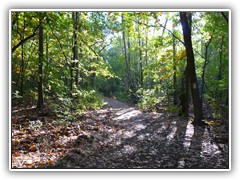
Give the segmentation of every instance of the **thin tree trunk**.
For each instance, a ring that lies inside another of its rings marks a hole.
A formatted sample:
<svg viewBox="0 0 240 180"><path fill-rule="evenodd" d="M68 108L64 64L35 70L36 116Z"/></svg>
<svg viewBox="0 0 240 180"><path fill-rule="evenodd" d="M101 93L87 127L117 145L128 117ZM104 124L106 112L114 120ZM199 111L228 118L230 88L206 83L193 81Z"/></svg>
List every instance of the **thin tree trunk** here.
<svg viewBox="0 0 240 180"><path fill-rule="evenodd" d="M190 95L189 90L189 72L188 68L189 70L188 66L186 66L185 75L185 79L186 77L185 82L185 109L184 116L187 117L189 116L189 99Z"/></svg>
<svg viewBox="0 0 240 180"><path fill-rule="evenodd" d="M218 81L222 80L222 66L223 52L223 48L224 38L222 35L220 47L219 58L219 62L220 60L219 64L218 79ZM222 93L220 91L219 93L219 99L223 98L222 97Z"/></svg>
<svg viewBox="0 0 240 180"><path fill-rule="evenodd" d="M173 75L173 79L174 95L174 105L177 105L178 101L177 103L177 85L176 70L177 72L176 63L176 58L175 60L176 52L176 45L175 38L174 36L172 37L173 41L173 71L174 71ZM173 33L174 31L174 26L172 27L173 29Z"/></svg>
<svg viewBox="0 0 240 180"><path fill-rule="evenodd" d="M201 94L201 99L203 100L204 89L205 79L205 73L206 67L208 63L209 59L208 58L208 49L210 44L212 40L212 36L209 41L207 41L209 42L205 44L205 51L204 60L205 58L203 67L202 72L202 79Z"/></svg>
<svg viewBox="0 0 240 180"><path fill-rule="evenodd" d="M148 32L146 29L145 36L146 36L145 41L145 66L149 65L148 64ZM146 83L145 85L147 88L148 84L148 78L146 75L146 80L145 84Z"/></svg>
<svg viewBox="0 0 240 180"><path fill-rule="evenodd" d="M76 61L77 59L76 66L76 71L75 80L75 84L78 85L79 75L79 69L78 54L78 46L77 35L78 29L79 31L77 24L79 20L79 16L77 11L75 14L75 28L74 26L75 32L75 38L74 36L75 40L74 48L74 52L75 56L74 54Z"/></svg>
<svg viewBox="0 0 240 180"><path fill-rule="evenodd" d="M227 15L223 12L221 12L221 14L227 23L228 25L228 19Z"/></svg>
<svg viewBox="0 0 240 180"><path fill-rule="evenodd" d="M131 88L130 75L129 68L128 55L127 50L126 39L126 35L124 30L123 28L122 35L123 42L124 54L126 68L127 80L128 88ZM122 24L124 21L124 17L122 13Z"/></svg>
<svg viewBox="0 0 240 180"><path fill-rule="evenodd" d="M131 69L131 45L129 35L127 36L127 40L128 54L128 65L129 71L128 69L129 73L130 83L130 87L133 92L135 92L135 79L133 77Z"/></svg>
<svg viewBox="0 0 240 180"><path fill-rule="evenodd" d="M40 109L44 107L44 103L43 88L43 57L44 59L43 52L43 29L42 20L40 17L39 22L40 22L39 31L39 55L38 72L38 97L37 108Z"/></svg>
<svg viewBox="0 0 240 180"><path fill-rule="evenodd" d="M128 61L127 53L126 44L125 37L126 39L125 34L125 33L123 30L122 34L123 38L124 51L125 63L126 67L127 81L128 86L130 89L130 78L129 74Z"/></svg>
<svg viewBox="0 0 240 180"><path fill-rule="evenodd" d="M24 94L23 89L24 73L24 44L22 44L21 47L21 61L20 76L20 96L23 96L23 92Z"/></svg>
<svg viewBox="0 0 240 180"><path fill-rule="evenodd" d="M140 74L139 72L140 76L140 79L139 77L140 81L140 85L142 88L143 84L143 71L142 67L143 69L142 57L142 53L141 44L142 46L141 42L141 38L139 36L138 42L139 40L139 68Z"/></svg>
<svg viewBox="0 0 240 180"><path fill-rule="evenodd" d="M194 123L195 125L199 125L203 124L202 120L203 118L202 103L199 94L198 86L195 68L195 63L193 49L192 45L191 32L191 28L189 25L186 12L180 12L180 18L182 26L183 33L185 46L186 50L187 58L187 64L190 83L192 96L193 101L194 113Z"/></svg>

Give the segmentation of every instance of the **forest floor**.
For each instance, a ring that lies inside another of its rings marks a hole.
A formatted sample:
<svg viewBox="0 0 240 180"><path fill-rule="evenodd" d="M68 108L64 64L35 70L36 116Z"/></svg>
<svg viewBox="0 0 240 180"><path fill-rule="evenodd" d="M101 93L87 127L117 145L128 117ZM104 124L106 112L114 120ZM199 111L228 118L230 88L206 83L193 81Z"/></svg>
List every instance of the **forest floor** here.
<svg viewBox="0 0 240 180"><path fill-rule="evenodd" d="M72 168L95 169L116 168L127 169L131 168L162 169L178 169L182 168L191 169L229 169L229 157L228 128L222 123L213 126L203 127L198 126L194 127L191 123L193 119L181 117L177 114L164 111L156 113L150 112L142 112L132 105L121 102L113 98L104 97L104 101L108 103L101 109L97 111L89 111L84 114L83 118L70 122L58 120L55 114L46 114L39 112L32 106L22 108L18 107L12 109L12 168Z"/></svg>

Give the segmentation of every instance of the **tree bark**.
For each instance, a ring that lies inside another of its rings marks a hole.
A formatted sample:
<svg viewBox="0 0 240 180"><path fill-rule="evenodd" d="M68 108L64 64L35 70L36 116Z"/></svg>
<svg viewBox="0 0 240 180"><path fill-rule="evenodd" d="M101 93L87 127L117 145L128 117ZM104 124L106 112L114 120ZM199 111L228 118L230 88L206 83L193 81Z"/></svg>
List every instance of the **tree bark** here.
<svg viewBox="0 0 240 180"><path fill-rule="evenodd" d="M204 89L205 81L205 73L206 67L208 63L209 59L208 58L208 49L210 44L212 40L212 36L209 41L207 41L209 42L205 44L205 51L204 60L205 58L203 67L202 72L202 79L201 94L201 99L203 100Z"/></svg>
<svg viewBox="0 0 240 180"><path fill-rule="evenodd" d="M223 48L224 38L222 35L221 41L219 55L219 64L218 79L217 77L218 81L220 81L222 80L222 66L223 52ZM218 96L221 101L222 96L222 92L218 90Z"/></svg>
<svg viewBox="0 0 240 180"><path fill-rule="evenodd" d="M178 101L177 103L177 83L176 70L177 72L176 63L176 58L175 60L176 52L176 45L175 38L176 37L172 36L173 44L173 72L174 70L173 77L173 84L174 90L173 94L174 92L174 98L173 96L174 100L174 105L177 105ZM174 25L172 27L173 29L173 33L174 31Z"/></svg>
<svg viewBox="0 0 240 180"><path fill-rule="evenodd" d="M139 79L140 83L141 88L143 85L143 70L142 55L142 49L143 41L141 44L141 40L140 31L138 28L139 33L138 31L139 35L138 39L139 47L139 77L140 81Z"/></svg>
<svg viewBox="0 0 240 180"><path fill-rule="evenodd" d="M194 113L194 122L192 122L196 125L201 125L203 124L202 120L203 118L202 103L199 94L198 86L195 68L195 63L193 50L191 36L191 28L189 25L186 12L180 12L180 19L181 21L183 34L184 38L184 42L186 50L187 58L187 64L190 83L192 96L193 101Z"/></svg>
<svg viewBox="0 0 240 180"><path fill-rule="evenodd" d="M44 103L43 88L43 58L44 60L43 51L43 29L42 20L40 17L39 22L40 22L39 31L39 54L38 71L38 97L37 108L40 109L44 107Z"/></svg>
<svg viewBox="0 0 240 180"><path fill-rule="evenodd" d="M227 23L228 25L228 19L227 15L223 12L221 12L221 14Z"/></svg>
<svg viewBox="0 0 240 180"><path fill-rule="evenodd" d="M76 70L75 79L75 84L78 85L79 73L79 69L78 54L78 42L77 37L78 27L78 23L79 17L78 12L75 12L75 17L74 32L74 59L77 60L76 65L75 63L76 67L75 66Z"/></svg>
<svg viewBox="0 0 240 180"><path fill-rule="evenodd" d="M124 52L125 63L126 67L127 80L128 88L132 89L131 88L131 82L130 78L129 65L128 58L129 60L127 50L126 40L126 36L125 31L123 26L122 35ZM124 21L124 17L122 13L122 25Z"/></svg>

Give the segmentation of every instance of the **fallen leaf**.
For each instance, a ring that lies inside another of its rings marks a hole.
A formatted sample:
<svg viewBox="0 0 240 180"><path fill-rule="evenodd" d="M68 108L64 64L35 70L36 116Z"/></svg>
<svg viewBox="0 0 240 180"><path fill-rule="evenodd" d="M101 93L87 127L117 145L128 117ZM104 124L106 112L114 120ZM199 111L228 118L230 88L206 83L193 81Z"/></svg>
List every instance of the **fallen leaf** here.
<svg viewBox="0 0 240 180"><path fill-rule="evenodd" d="M34 152L32 151L37 151L37 149L36 145L32 145L31 147L30 145L29 151Z"/></svg>

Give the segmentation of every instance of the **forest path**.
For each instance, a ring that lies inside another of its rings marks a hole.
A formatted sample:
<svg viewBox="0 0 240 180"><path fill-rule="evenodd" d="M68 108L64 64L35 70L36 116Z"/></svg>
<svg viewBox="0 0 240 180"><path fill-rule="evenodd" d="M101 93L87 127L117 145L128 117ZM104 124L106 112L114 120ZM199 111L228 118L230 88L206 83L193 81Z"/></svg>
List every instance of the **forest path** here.
<svg viewBox="0 0 240 180"><path fill-rule="evenodd" d="M226 146L222 149L214 143L213 143L209 132L207 128L197 127L194 128L190 121L180 117L176 114L168 112L156 113L144 113L132 105L125 103L113 98L109 98L105 97L104 100L107 104L101 109L97 111L88 112L85 117L82 128L87 132L89 139L93 140L86 143L79 150L70 152L66 157L61 160L58 167L61 167L64 163L64 167L87 168L173 168L228 168L228 150ZM69 159L74 159L74 161L69 161Z"/></svg>
<svg viewBox="0 0 240 180"><path fill-rule="evenodd" d="M133 105L125 103L113 98L104 97L104 101L108 103L99 110L95 111L91 110L87 111L81 119L76 119L71 122L59 119L57 116L51 116L40 113L32 107L13 110L12 123L12 166L16 168L77 168L81 169L104 168L122 168L126 169L133 168L159 169L194 168L228 168L228 142L215 142L214 137L223 135L222 131L218 130L214 127L210 128L202 127L194 127L191 123L191 118L187 119L179 116L175 113L164 110L160 113L146 112L142 112Z"/></svg>

